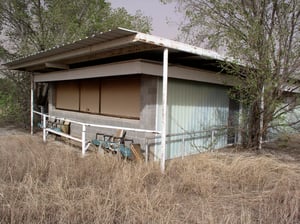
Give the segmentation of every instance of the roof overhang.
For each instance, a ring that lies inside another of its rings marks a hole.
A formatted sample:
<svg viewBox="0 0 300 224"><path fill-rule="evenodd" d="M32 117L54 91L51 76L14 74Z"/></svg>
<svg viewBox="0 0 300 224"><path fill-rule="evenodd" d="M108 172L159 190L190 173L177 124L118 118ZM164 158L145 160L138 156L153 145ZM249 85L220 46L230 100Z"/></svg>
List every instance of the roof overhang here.
<svg viewBox="0 0 300 224"><path fill-rule="evenodd" d="M37 73L34 77L34 82L51 82L55 81L76 80L92 78L97 78L130 75L138 75L142 74L154 76L162 76L162 63L144 60L128 60L130 61L125 61L106 64L74 69L67 71L60 71L45 73ZM214 72L201 69L198 69L170 64L169 67L169 77L172 78L180 79L203 82L224 85L228 86L232 86L236 81L232 78L223 76L220 74Z"/></svg>
<svg viewBox="0 0 300 224"><path fill-rule="evenodd" d="M9 70L17 70L33 72L48 72L58 70L68 70L72 64L107 58L117 56L135 53L146 52L159 52L166 48L168 48L171 53L187 53L185 56L206 60L224 61L224 57L213 51L208 50L179 42L151 35L130 30L122 28L118 28L107 32L94 35L74 42L59 46L8 62L4 64Z"/></svg>

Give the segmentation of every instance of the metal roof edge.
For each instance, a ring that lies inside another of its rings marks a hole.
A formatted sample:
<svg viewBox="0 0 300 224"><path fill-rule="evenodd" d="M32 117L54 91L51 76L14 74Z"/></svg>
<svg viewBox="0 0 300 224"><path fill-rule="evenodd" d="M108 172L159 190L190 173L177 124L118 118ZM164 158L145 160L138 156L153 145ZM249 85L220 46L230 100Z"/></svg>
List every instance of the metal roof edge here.
<svg viewBox="0 0 300 224"><path fill-rule="evenodd" d="M213 59L223 61L227 58L212 50L209 50L191 45L181 42L161 37L143 33L138 32L136 36L136 40L139 41L164 47L181 51L185 52L190 53L204 57L208 59Z"/></svg>
<svg viewBox="0 0 300 224"><path fill-rule="evenodd" d="M23 56L15 58L6 62L1 64L7 67L8 66L13 65L26 59L31 57L32 58L45 55L49 52L57 50L66 47L64 48L68 48L74 45L86 42L86 41L90 40L107 35L110 33L120 31L127 33L127 35L133 35L139 33L136 31L131 30L124 28L118 27L118 28L106 31L107 32L101 32L90 35L92 36L87 36L78 40L73 41L60 44L47 49Z"/></svg>
<svg viewBox="0 0 300 224"><path fill-rule="evenodd" d="M226 58L214 51L194 46L180 42L157 36L136 31L120 27L117 28L106 32L101 32L75 41L55 46L51 48L41 51L25 56L3 63L4 66L9 67L17 66L28 61L32 61L40 59L44 57L48 57L57 54L59 54L83 47L87 47L96 44L97 39L100 38L104 39L103 42L108 41L115 39L132 35L136 35L133 37L134 41L146 43L177 50L185 52L194 54L200 56L204 58L225 61Z"/></svg>

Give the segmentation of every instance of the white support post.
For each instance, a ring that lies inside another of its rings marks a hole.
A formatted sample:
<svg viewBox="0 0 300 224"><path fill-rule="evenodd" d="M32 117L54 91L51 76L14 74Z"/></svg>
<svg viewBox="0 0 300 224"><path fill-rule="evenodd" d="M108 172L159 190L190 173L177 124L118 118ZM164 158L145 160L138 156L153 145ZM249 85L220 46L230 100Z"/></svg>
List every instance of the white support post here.
<svg viewBox="0 0 300 224"><path fill-rule="evenodd" d="M86 139L86 126L84 123L82 126L82 156L86 155L85 154L86 149L85 145Z"/></svg>
<svg viewBox="0 0 300 224"><path fill-rule="evenodd" d="M168 50L169 49L165 48L163 54L163 80L162 99L162 118L161 145L161 154L160 158L161 166L161 171L164 172L165 170L166 150L166 141L167 121L167 97L168 77Z"/></svg>
<svg viewBox="0 0 300 224"><path fill-rule="evenodd" d="M34 109L34 85L33 74L31 74L31 112L30 110L31 118L31 135L33 135L34 117L34 111L33 113Z"/></svg>
<svg viewBox="0 0 300 224"><path fill-rule="evenodd" d="M43 142L46 142L47 133L46 128L46 116L44 113L42 116L42 120L43 124L42 122L43 132Z"/></svg>

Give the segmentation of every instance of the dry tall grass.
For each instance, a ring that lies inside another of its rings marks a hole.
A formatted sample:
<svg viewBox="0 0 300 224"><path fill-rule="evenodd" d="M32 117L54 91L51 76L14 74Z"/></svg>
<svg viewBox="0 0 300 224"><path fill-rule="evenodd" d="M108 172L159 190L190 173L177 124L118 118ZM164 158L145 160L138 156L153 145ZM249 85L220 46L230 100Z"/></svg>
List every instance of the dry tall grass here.
<svg viewBox="0 0 300 224"><path fill-rule="evenodd" d="M0 139L0 223L174 223L300 223L300 179L299 164L286 164L275 159L264 156L251 156L228 154L209 153L182 160L168 162L165 174L161 174L157 163L137 164L132 162L120 161L110 157L101 157L95 154L82 158L67 146L54 142L46 144L42 143L40 137L20 136L2 137Z"/></svg>

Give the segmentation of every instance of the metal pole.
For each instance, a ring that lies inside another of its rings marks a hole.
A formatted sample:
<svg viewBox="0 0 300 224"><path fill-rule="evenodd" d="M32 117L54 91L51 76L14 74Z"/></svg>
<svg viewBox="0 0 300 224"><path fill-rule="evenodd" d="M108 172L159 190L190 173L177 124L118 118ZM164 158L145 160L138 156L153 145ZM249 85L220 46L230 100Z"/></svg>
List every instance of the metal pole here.
<svg viewBox="0 0 300 224"><path fill-rule="evenodd" d="M82 156L86 155L85 154L85 147L86 135L85 137L86 131L86 126L84 123L82 126Z"/></svg>
<svg viewBox="0 0 300 224"><path fill-rule="evenodd" d="M31 112L30 110L31 118L31 135L33 135L34 114L33 112L34 110L34 84L33 75L31 72Z"/></svg>
<svg viewBox="0 0 300 224"><path fill-rule="evenodd" d="M43 119L42 120L43 124L42 122L43 127L42 125L43 129L43 142L46 142L47 131L46 130L46 116L44 113L42 116Z"/></svg>
<svg viewBox="0 0 300 224"><path fill-rule="evenodd" d="M161 145L161 158L160 156L161 162L161 171L164 172L165 170L166 149L166 140L167 120L167 97L168 77L168 50L169 49L165 48L163 54L163 79L162 98L162 129L161 136L162 134Z"/></svg>

